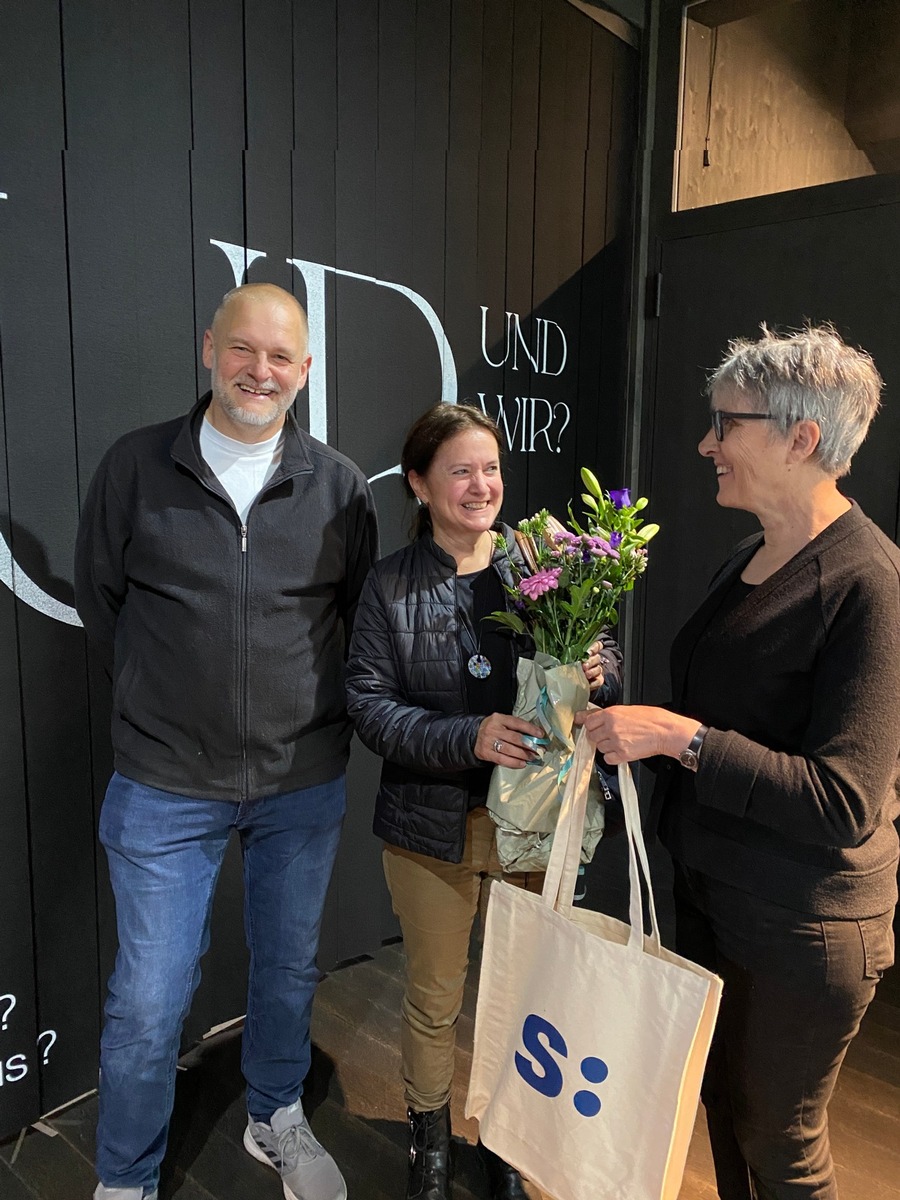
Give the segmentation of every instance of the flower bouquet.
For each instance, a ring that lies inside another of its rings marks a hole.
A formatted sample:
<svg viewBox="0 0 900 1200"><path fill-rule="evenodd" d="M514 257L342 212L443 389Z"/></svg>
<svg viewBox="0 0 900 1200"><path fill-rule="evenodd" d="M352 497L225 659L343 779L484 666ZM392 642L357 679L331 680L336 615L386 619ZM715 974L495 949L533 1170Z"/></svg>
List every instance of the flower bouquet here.
<svg viewBox="0 0 900 1200"><path fill-rule="evenodd" d="M521 769L495 767L486 804L497 827L498 856L504 871L542 870L546 867L567 776L574 750L574 715L589 705L589 687L581 665L604 628L617 623L619 602L647 567L647 544L660 527L644 523L640 515L648 501L642 497L632 505L628 488L603 492L591 470L581 469L585 515L581 524L573 517L571 505L566 526L545 510L519 523L515 538L525 567L510 555L514 585L508 588L513 610L494 613L490 618L534 639L535 658L518 660L518 692L513 714L540 726L545 736L533 740L538 759ZM589 863L603 830L603 796L596 778L589 799L581 861Z"/></svg>

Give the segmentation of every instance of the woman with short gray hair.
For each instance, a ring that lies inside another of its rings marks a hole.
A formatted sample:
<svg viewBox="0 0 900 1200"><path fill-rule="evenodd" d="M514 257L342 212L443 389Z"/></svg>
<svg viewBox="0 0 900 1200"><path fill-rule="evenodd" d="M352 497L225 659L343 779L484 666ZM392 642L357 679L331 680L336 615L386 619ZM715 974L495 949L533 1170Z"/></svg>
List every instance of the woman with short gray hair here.
<svg viewBox="0 0 900 1200"><path fill-rule="evenodd" d="M826 475L834 479L847 475L852 458L866 436L870 422L880 406L881 378L868 353L846 346L830 324L781 337L763 327L763 337L757 341L736 338L729 345L729 351L708 382L707 392L711 398L717 393L736 392L750 399L755 411L751 416L773 421L773 429L785 436L797 420L810 419L818 425L820 437L812 458Z"/></svg>
<svg viewBox="0 0 900 1200"><path fill-rule="evenodd" d="M651 817L674 860L678 951L723 976L725 992L702 1091L721 1200L835 1200L837 1193L828 1135L827 1107L844 1056L893 953L892 917L897 898L897 783L900 754L900 551L837 487L879 406L881 379L869 355L846 345L829 325L781 336L764 328L759 341L734 341L710 381L711 428L697 448L716 471L719 505L754 512L763 530L740 544L714 578L708 596L676 637L672 650L673 706L617 706L585 715L587 735L609 764L661 756Z"/></svg>

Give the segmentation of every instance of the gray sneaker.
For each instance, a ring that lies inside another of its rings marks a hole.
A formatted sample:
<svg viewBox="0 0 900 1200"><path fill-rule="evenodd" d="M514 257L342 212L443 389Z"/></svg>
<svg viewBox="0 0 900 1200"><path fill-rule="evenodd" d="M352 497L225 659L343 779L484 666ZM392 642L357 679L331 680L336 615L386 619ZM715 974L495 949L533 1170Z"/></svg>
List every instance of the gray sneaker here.
<svg viewBox="0 0 900 1200"><path fill-rule="evenodd" d="M99 1183L93 1195L93 1200L158 1200L158 1190L154 1189L152 1193L145 1196L142 1187L114 1188L109 1188Z"/></svg>
<svg viewBox="0 0 900 1200"><path fill-rule="evenodd" d="M249 1120L243 1139L244 1148L256 1159L278 1171L281 1177L286 1200L346 1200L347 1191L345 1182L333 1159L312 1133L299 1100L289 1107L282 1107L274 1113L269 1124Z"/></svg>

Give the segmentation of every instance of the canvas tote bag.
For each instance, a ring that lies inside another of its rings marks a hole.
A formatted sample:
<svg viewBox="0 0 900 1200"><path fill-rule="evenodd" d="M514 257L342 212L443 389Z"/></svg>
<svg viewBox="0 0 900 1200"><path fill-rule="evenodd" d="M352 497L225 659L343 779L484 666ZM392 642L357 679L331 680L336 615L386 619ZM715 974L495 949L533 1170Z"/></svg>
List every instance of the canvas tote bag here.
<svg viewBox="0 0 900 1200"><path fill-rule="evenodd" d="M618 768L629 848L630 926L602 914L572 907L586 798L594 753L583 731L578 739L541 897L502 882L491 886L476 1015L473 1063L465 1115L479 1118L482 1142L557 1200L675 1200L680 1187L699 1098L700 1085L721 996L720 978L661 947L635 789L627 766ZM639 874L648 886L651 929L644 936Z"/></svg>

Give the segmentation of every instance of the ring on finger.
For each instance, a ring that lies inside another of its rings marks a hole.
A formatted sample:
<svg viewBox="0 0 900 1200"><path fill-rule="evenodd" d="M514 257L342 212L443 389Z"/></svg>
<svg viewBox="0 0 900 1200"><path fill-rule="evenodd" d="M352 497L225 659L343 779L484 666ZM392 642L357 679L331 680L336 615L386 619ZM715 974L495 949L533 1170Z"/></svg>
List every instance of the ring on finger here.
<svg viewBox="0 0 900 1200"><path fill-rule="evenodd" d="M495 753L499 753L502 751L503 743L500 739L495 739L493 742L492 747Z"/></svg>

